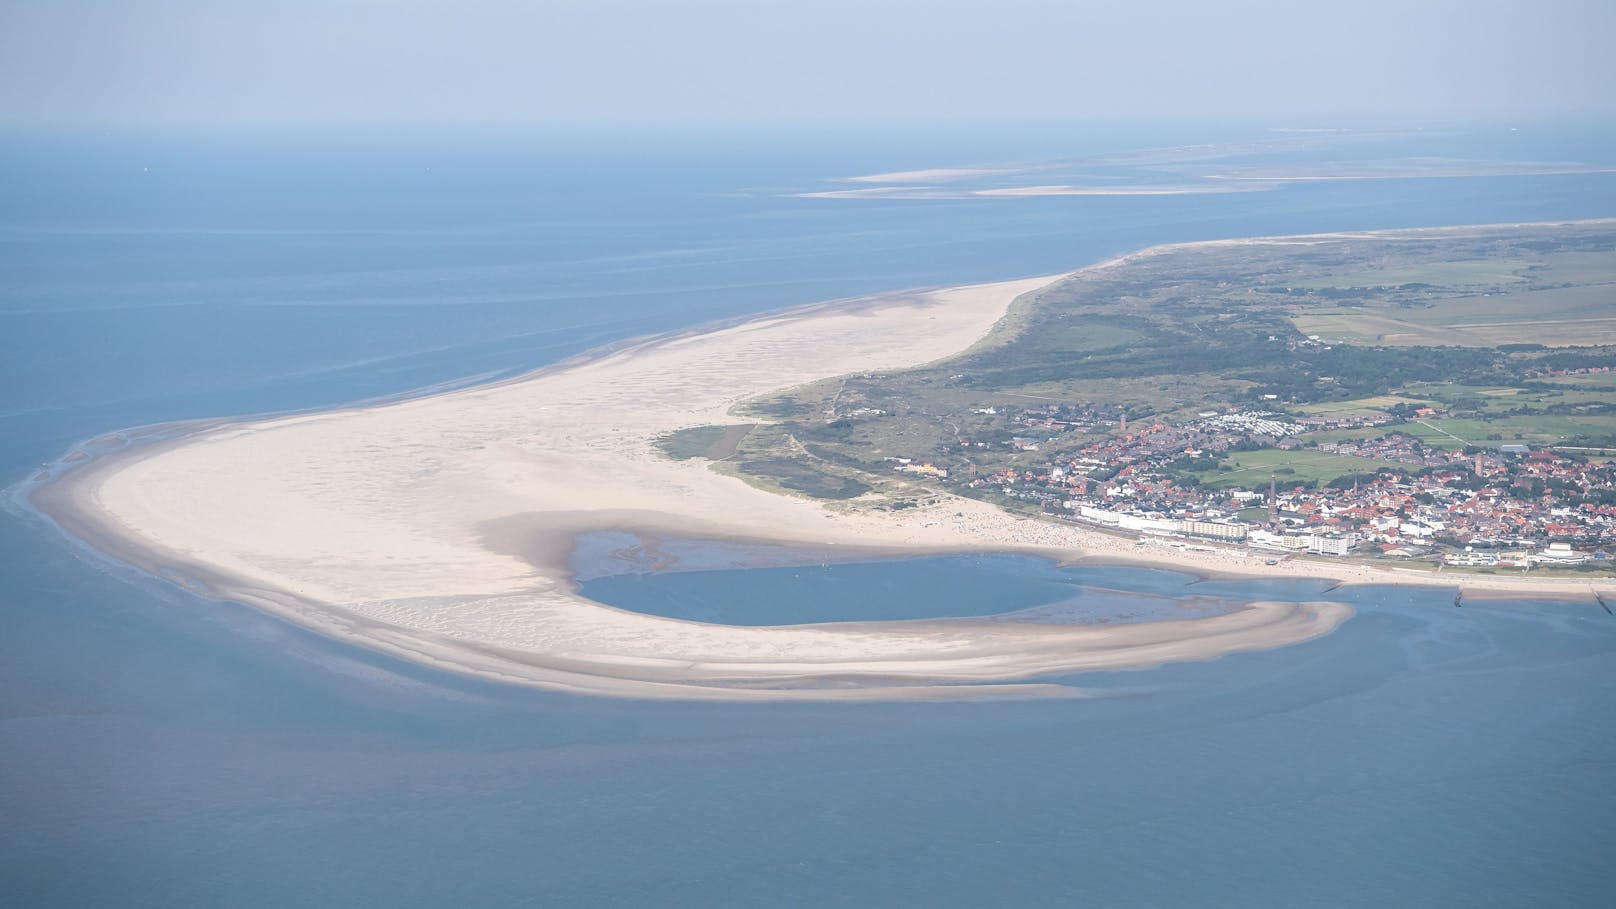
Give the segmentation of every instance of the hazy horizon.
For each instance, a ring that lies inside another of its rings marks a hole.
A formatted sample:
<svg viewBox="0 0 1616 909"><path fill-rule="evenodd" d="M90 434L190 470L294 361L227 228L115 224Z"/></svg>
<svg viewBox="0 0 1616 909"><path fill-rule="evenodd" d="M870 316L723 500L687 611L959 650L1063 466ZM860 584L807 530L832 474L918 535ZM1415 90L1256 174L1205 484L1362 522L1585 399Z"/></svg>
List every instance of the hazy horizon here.
<svg viewBox="0 0 1616 909"><path fill-rule="evenodd" d="M1590 2L1165 2L838 0L0 0L0 812L0 894L18 909L532 906L1327 906L1606 907L1616 876L1597 846L1616 824L1615 465L1597 466L1616 434L1616 60L1604 50L1616 13Z"/></svg>
<svg viewBox="0 0 1616 909"><path fill-rule="evenodd" d="M1603 52L1604 37L1616 31L1616 8L1577 0L1556 0L1528 7L1497 1L1401 4L1385 1L1307 5L1261 0L1209 5L1159 0L1120 9L1047 0L828 2L792 5L709 0L672 4L652 0L416 2L412 0L295 0L268 8L226 0L119 3L24 0L0 8L0 126L224 125L532 126L912 124L1228 118L1307 126L1362 119L1547 119L1616 114L1616 59Z"/></svg>

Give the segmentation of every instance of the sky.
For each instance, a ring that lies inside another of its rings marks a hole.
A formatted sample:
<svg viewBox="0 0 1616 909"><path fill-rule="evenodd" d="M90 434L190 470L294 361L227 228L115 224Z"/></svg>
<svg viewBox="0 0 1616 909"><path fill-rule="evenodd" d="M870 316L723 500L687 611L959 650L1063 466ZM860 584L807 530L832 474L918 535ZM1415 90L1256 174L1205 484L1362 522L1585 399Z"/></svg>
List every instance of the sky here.
<svg viewBox="0 0 1616 909"><path fill-rule="evenodd" d="M1605 47L1616 30L1616 3L1603 0L981 0L402 0L0 0L0 124L362 124L395 125L939 123L1127 118L1481 118L1616 114L1616 56Z"/></svg>

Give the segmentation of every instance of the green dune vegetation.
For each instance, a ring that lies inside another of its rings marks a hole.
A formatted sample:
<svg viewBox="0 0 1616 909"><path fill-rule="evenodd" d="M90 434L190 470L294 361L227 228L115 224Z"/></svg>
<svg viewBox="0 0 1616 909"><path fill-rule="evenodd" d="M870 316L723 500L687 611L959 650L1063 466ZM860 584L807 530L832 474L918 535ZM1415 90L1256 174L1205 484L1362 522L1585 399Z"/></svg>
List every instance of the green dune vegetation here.
<svg viewBox="0 0 1616 909"><path fill-rule="evenodd" d="M902 373L845 377L787 391L744 408L752 424L689 430L663 441L669 455L727 461L736 472L846 493L848 478L907 490L913 481L892 482L894 458L930 463L953 474L1020 467L1122 432L1120 420L1185 421L1212 410L1261 409L1295 418L1388 415L1410 434L1440 448L1508 441L1616 446L1616 376L1595 371L1616 362L1616 225L1599 224L1405 233L1170 247L1111 268L1084 271L1020 302L989 338L949 361ZM1375 435L1372 429L1324 429L1305 441L1338 441L1342 434ZM1316 459L1307 474L1327 481L1334 467L1363 467ZM1014 440L1037 437L1037 451ZM1029 421L1027 410L1054 411Z"/></svg>
<svg viewBox="0 0 1616 909"><path fill-rule="evenodd" d="M1124 476L1129 505L1194 515L1215 508L1249 521L1263 513L1240 505L1239 490L1344 489L1333 506L1350 511L1349 493L1373 481L1477 486L1450 475L1472 469L1514 496L1556 492L1558 506L1607 507L1616 497L1593 473L1560 467L1557 475L1583 477L1567 485L1504 458L1530 449L1597 465L1616 453L1616 223L1589 222L1563 225L1388 232L1164 247L1074 275L1020 300L989 336L957 356L916 370L847 376L785 390L738 409L746 424L685 430L661 441L671 457L709 457L718 468L770 489L846 501L843 507L904 508L948 490L1023 511L1071 515L1083 504L1112 508Z"/></svg>

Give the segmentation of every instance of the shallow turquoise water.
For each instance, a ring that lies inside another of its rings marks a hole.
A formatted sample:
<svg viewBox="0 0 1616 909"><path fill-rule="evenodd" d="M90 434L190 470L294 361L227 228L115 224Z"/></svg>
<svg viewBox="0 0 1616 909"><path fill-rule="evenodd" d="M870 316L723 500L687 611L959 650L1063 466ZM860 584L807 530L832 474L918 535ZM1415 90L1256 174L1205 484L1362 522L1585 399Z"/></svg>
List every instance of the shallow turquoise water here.
<svg viewBox="0 0 1616 909"><path fill-rule="evenodd" d="M86 563L35 521L0 515L0 901L9 906L871 905L1605 905L1614 882L1601 846L1616 835L1616 621L1589 603L1451 603L1451 592L1366 588L1349 594L1359 614L1332 636L1279 651L1070 680L1107 697L993 704L731 705L641 703L565 697L452 678L324 641L238 606L205 602ZM838 175L983 160L1024 160L1087 141L1090 150L1202 139L1186 127L1176 134L1000 137L729 137L625 157L626 144L379 138L269 143L216 137L28 137L1 145L0 474L10 483L77 440L119 427L177 418L330 405L477 375L509 373L630 335L856 292L1002 278L1065 269L1146 243L1262 233L1616 215L1616 177L1597 176L1368 182L1226 196L854 205L778 197ZM595 578L597 596L650 612L709 607L739 621L759 602L792 622L812 603L928 612L945 599L1031 607L1072 587L1043 562L994 557L822 568L818 590L788 570ZM1202 582L1154 570L1084 568L1078 589L1132 607L1179 596L1313 598L1311 583ZM1564 130L1538 157L1574 159L1609 136L1592 127ZM159 182L135 182L133 162L158 165Z"/></svg>

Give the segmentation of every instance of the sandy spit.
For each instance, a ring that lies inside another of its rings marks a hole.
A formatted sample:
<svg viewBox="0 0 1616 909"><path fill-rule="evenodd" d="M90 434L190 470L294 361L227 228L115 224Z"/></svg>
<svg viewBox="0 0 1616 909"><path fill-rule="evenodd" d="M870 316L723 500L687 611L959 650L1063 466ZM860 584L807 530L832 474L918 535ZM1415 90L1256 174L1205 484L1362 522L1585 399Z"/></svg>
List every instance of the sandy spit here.
<svg viewBox="0 0 1616 909"><path fill-rule="evenodd" d="M1293 562L1271 567L1237 555L1151 547L1073 526L1021 519L961 498L899 515L832 511L812 501L769 494L692 461L672 462L656 454L652 439L680 427L726 422L732 406L755 395L831 376L914 366L963 350L989 331L1014 300L1065 277L1047 277L891 295L784 312L725 327L648 340L517 379L373 406L203 425L191 432L64 463L36 479L29 500L70 534L114 558L220 598L242 601L322 633L446 670L568 692L639 698L747 700L1073 696L1077 689L1026 680L1049 674L1151 666L1289 644L1327 634L1352 614L1342 602L1259 603L1213 618L1100 627L957 622L877 622L775 627L716 626L625 612L579 597L564 559L576 534L611 529L913 554L959 551L1024 551L1060 558L1149 563L1206 574L1299 575L1362 583L1456 583L1450 578L1402 575L1335 563ZM1463 581L1466 589L1587 596L1587 583L1492 578ZM1158 247L1092 267L1100 270L1162 251Z"/></svg>

